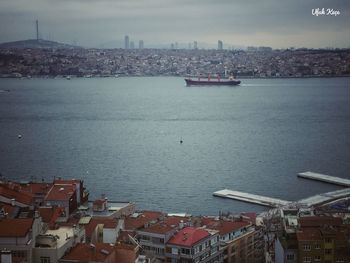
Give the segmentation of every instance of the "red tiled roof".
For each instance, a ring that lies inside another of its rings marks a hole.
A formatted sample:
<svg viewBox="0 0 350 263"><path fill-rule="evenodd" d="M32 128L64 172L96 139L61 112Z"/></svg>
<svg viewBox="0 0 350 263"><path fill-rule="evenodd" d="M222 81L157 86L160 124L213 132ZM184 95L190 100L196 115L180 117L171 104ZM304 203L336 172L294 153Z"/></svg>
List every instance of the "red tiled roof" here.
<svg viewBox="0 0 350 263"><path fill-rule="evenodd" d="M56 184L52 186L52 187L44 199L49 201L51 200L68 201L73 195L75 191L75 187L74 185L62 184Z"/></svg>
<svg viewBox="0 0 350 263"><path fill-rule="evenodd" d="M146 232L149 233L161 234L165 234L175 229L176 228L171 226L163 223L157 223L155 224L150 226L146 228L141 229L140 231Z"/></svg>
<svg viewBox="0 0 350 263"><path fill-rule="evenodd" d="M21 184L20 186L21 190L34 194L41 194L46 195L48 191L49 191L53 184L51 183L29 183L27 184Z"/></svg>
<svg viewBox="0 0 350 263"><path fill-rule="evenodd" d="M115 248L109 244L103 243L98 243L92 246L88 244L79 243L68 252L62 259L65 260L74 260L78 262L105 262L105 260L111 257L115 258L115 252L114 250Z"/></svg>
<svg viewBox="0 0 350 263"><path fill-rule="evenodd" d="M191 247L198 242L206 238L210 235L206 230L199 228L190 227L186 227L174 235L168 242L168 244L180 246Z"/></svg>
<svg viewBox="0 0 350 263"><path fill-rule="evenodd" d="M85 232L87 237L91 237L91 236L97 225L102 224L103 224L103 228L108 228L115 229L117 226L118 222L113 218L104 218L98 217L100 218L93 217L95 218L91 218L90 222L86 225L85 226Z"/></svg>
<svg viewBox="0 0 350 263"><path fill-rule="evenodd" d="M215 220L211 218L203 218L203 222L202 220L203 225L207 225L205 226L210 229L214 229L219 231L220 235L224 235L229 233L240 229L247 226L251 225L251 223L244 221L233 221L219 220Z"/></svg>
<svg viewBox="0 0 350 263"><path fill-rule="evenodd" d="M297 237L298 241L316 241L324 239L322 238L320 230L317 228L303 228L302 230L297 232Z"/></svg>
<svg viewBox="0 0 350 263"><path fill-rule="evenodd" d="M39 207L38 210L43 222L45 223L49 223L51 220L53 216L55 209L54 207Z"/></svg>
<svg viewBox="0 0 350 263"><path fill-rule="evenodd" d="M11 188L9 184L0 184L0 196L3 196L9 199L15 199L16 201L25 205L31 205L33 202L33 195L24 191L20 190L20 188L18 187Z"/></svg>
<svg viewBox="0 0 350 263"><path fill-rule="evenodd" d="M301 227L311 227L330 226L340 226L342 223L342 219L337 217L323 216L305 216L307 217L302 217L298 220Z"/></svg>
<svg viewBox="0 0 350 263"><path fill-rule="evenodd" d="M174 225L178 226L182 220L185 223L190 221L190 218L188 217L174 216L170 216L164 219L164 223L170 226L173 225Z"/></svg>
<svg viewBox="0 0 350 263"><path fill-rule="evenodd" d="M141 212L139 216L135 218L128 216L125 220L125 229L128 230L134 230L142 228L148 223L152 221L158 221L162 214L161 212L143 211L145 212Z"/></svg>
<svg viewBox="0 0 350 263"><path fill-rule="evenodd" d="M25 237L28 233L32 227L34 219L32 218L27 218L25 219L2 219L0 222L0 237Z"/></svg>
<svg viewBox="0 0 350 263"><path fill-rule="evenodd" d="M117 242L130 243L129 234L131 237L135 237L136 236L136 232L135 231L125 230L121 230L117 239Z"/></svg>

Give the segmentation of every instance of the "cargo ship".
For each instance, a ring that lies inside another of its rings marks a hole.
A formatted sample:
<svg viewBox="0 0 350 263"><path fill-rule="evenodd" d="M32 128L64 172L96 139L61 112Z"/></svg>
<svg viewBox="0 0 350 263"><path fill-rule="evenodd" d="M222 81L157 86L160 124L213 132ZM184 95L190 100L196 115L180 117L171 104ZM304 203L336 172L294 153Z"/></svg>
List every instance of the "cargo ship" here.
<svg viewBox="0 0 350 263"><path fill-rule="evenodd" d="M233 78L226 79L222 79L222 80L219 78L211 80L209 76L208 79L203 79L203 80L199 78L196 80L189 78L185 78L186 85L189 86L196 85L215 86L219 86L217 85L224 86L231 86L238 85L242 82L241 81Z"/></svg>

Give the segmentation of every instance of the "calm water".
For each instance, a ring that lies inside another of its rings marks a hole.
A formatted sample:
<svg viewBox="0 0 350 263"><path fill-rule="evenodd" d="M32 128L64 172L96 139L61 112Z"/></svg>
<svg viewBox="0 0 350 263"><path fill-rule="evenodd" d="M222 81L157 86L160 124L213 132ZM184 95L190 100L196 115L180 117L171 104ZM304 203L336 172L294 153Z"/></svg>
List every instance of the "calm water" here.
<svg viewBox="0 0 350 263"><path fill-rule="evenodd" d="M297 178L296 173L309 170L350 179L350 78L315 79L245 80L240 87L185 87L182 78L106 78L101 79L62 79L0 80L0 89L9 89L11 92L0 92L0 172L9 179L18 180L42 179L52 180L54 176L68 178L83 178L94 199L104 193L112 200L128 200L136 202L138 208L160 210L167 212L188 212L194 214L216 214L220 211L262 211L263 207L213 197L212 192L226 188L293 200L319 193L339 189L339 187Z"/></svg>

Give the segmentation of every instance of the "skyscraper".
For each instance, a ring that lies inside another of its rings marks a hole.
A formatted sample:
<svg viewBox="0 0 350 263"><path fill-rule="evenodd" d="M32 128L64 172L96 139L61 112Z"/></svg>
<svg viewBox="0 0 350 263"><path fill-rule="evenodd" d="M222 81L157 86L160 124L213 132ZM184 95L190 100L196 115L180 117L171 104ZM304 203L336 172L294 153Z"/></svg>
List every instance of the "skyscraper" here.
<svg viewBox="0 0 350 263"><path fill-rule="evenodd" d="M39 23L37 19L36 21L36 36L37 42L39 39Z"/></svg>
<svg viewBox="0 0 350 263"><path fill-rule="evenodd" d="M125 49L129 49L129 37L127 34L125 37Z"/></svg>
<svg viewBox="0 0 350 263"><path fill-rule="evenodd" d="M199 48L198 47L197 41L194 41L194 43L193 47L195 50Z"/></svg>
<svg viewBox="0 0 350 263"><path fill-rule="evenodd" d="M220 40L218 40L218 50L223 50L223 42Z"/></svg>
<svg viewBox="0 0 350 263"><path fill-rule="evenodd" d="M143 40L139 40L139 49L143 49L144 47L144 41Z"/></svg>
<svg viewBox="0 0 350 263"><path fill-rule="evenodd" d="M134 42L132 41L130 41L130 49L134 49Z"/></svg>

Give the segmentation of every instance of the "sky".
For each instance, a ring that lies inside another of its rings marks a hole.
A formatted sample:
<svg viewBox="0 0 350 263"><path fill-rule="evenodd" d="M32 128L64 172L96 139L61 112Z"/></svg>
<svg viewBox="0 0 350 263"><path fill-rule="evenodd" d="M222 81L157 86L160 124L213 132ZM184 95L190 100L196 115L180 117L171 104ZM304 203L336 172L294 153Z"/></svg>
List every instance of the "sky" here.
<svg viewBox="0 0 350 263"><path fill-rule="evenodd" d="M275 48L302 47L314 48L333 47L350 47L350 0L345 0L0 0L0 42L5 42L36 38L35 19L39 20L40 38L89 47L98 47L103 44L107 46L123 46L124 35L128 35L137 47L139 40L143 39L146 47L158 45L168 45L172 43L187 44L197 40L199 48L205 43L216 45L219 39L223 41L225 49L234 46L269 46ZM312 9L325 8L326 14L328 8L339 11L340 15L312 15Z"/></svg>

